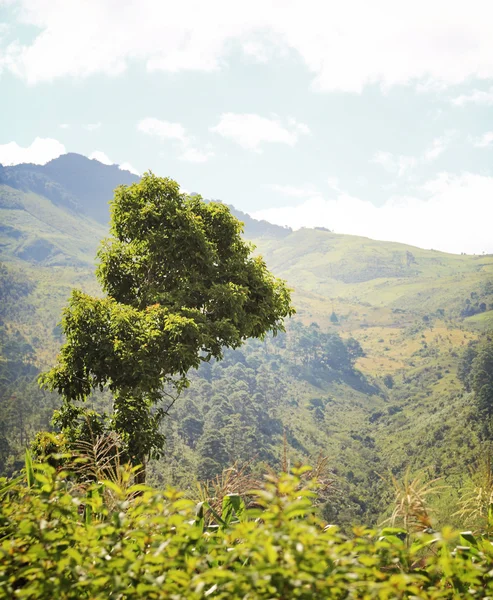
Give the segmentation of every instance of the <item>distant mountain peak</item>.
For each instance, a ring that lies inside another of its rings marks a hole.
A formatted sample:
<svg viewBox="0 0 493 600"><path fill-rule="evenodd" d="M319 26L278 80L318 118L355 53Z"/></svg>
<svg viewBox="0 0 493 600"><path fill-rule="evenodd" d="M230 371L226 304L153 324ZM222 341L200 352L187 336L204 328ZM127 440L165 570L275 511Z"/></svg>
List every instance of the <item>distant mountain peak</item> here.
<svg viewBox="0 0 493 600"><path fill-rule="evenodd" d="M102 224L107 224L109 220L108 202L113 198L115 188L121 185L129 185L139 181L139 177L116 164L110 165L77 153L70 152L53 159L44 165L24 164L0 168L0 183L25 192L30 191L47 198L57 205L92 218ZM245 235L250 238L269 237L282 238L291 233L292 229L257 220L228 204L233 214L245 224Z"/></svg>

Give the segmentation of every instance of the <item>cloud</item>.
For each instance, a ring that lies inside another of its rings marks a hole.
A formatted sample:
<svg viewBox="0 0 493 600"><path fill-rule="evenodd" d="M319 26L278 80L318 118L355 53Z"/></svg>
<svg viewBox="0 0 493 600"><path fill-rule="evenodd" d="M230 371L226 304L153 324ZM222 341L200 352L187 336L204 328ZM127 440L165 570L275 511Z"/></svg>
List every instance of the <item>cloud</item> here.
<svg viewBox="0 0 493 600"><path fill-rule="evenodd" d="M385 88L402 84L413 84L430 87L454 85L474 78L485 79L493 78L493 38L490 25L493 19L493 5L486 0L470 0L466 7L460 2L419 0L399 4L392 0L349 0L337 3L320 0L287 3L280 0L253 0L240 6L227 0L184 0L178 3L167 0L126 0L123 10L114 0L18 0L18 39L3 48L3 65L30 84L66 76L81 78L97 74L116 76L124 72L130 63L141 63L150 71L177 72L187 70L212 71L226 68L234 54L240 51L257 60L273 61L279 56L293 55L312 74L314 90L359 92L367 85L378 84ZM31 34L25 41L26 31Z"/></svg>
<svg viewBox="0 0 493 600"><path fill-rule="evenodd" d="M415 157L402 155L396 156L388 152L378 151L370 161L370 162L381 165L388 172L397 174L400 177L407 173L415 167L418 162Z"/></svg>
<svg viewBox="0 0 493 600"><path fill-rule="evenodd" d="M331 176L327 178L327 182L328 186L331 190L338 191L340 191L340 183L338 178L334 176Z"/></svg>
<svg viewBox="0 0 493 600"><path fill-rule="evenodd" d="M5 166L10 165L15 165L23 163L30 163L42 165L66 153L65 146L57 140L49 138L42 138L36 137L30 146L26 147L21 147L15 142L11 142L0 146L0 164Z"/></svg>
<svg viewBox="0 0 493 600"><path fill-rule="evenodd" d="M119 165L109 158L107 154L101 151L96 150L91 153L88 158L92 160L96 160L101 163L105 165L110 166L117 165L120 170L130 171L129 172L135 175L140 176L139 171L132 166L129 162L125 162Z"/></svg>
<svg viewBox="0 0 493 600"><path fill-rule="evenodd" d="M424 156L424 160L428 162L432 161L439 157L448 147L455 136L456 132L454 131L449 131L444 136L437 137L433 140L431 146L425 151Z"/></svg>
<svg viewBox="0 0 493 600"><path fill-rule="evenodd" d="M111 165L115 164L104 152L95 150L89 156L90 159L96 160L105 165Z"/></svg>
<svg viewBox="0 0 493 600"><path fill-rule="evenodd" d="M206 162L215 155L211 150L202 151L192 147L189 147L184 149L182 153L178 158L181 160L194 163L201 163Z"/></svg>
<svg viewBox="0 0 493 600"><path fill-rule="evenodd" d="M270 184L266 186L273 191L280 194L285 196L301 198L313 196L318 193L315 187L311 185L307 185L299 187L288 185Z"/></svg>
<svg viewBox="0 0 493 600"><path fill-rule="evenodd" d="M133 174L137 176L140 176L140 174L138 170L133 167L130 163L126 162L119 165L119 169L122 170L128 171Z"/></svg>
<svg viewBox="0 0 493 600"><path fill-rule="evenodd" d="M194 163L204 163L214 156L214 153L210 147L206 150L201 150L196 147L196 142L193 136L187 134L186 130L180 123L176 123L160 120L156 118L145 118L137 124L138 131L158 138L162 140L171 140L176 142L180 148L181 153L178 158L181 160Z"/></svg>
<svg viewBox="0 0 493 600"><path fill-rule="evenodd" d="M62 129L70 129L71 126L69 124L64 123L59 125L59 127Z"/></svg>
<svg viewBox="0 0 493 600"><path fill-rule="evenodd" d="M468 94L461 95L451 100L452 104L462 107L468 104L482 105L487 106L493 105L493 86L488 91L480 90L476 89Z"/></svg>
<svg viewBox="0 0 493 600"><path fill-rule="evenodd" d="M210 128L211 131L235 142L246 149L260 152L260 145L266 143L278 143L290 146L295 146L300 136L308 134L310 130L307 125L300 123L293 119L289 119L287 123L283 124L277 117L270 119L254 114L223 113L221 116L218 124Z"/></svg>
<svg viewBox="0 0 493 600"><path fill-rule="evenodd" d="M162 139L168 139L177 140L185 144L188 143L188 137L183 126L178 123L173 123L166 121L162 121L155 118L145 118L139 122L137 127L138 131L145 133L149 135L158 137Z"/></svg>
<svg viewBox="0 0 493 600"><path fill-rule="evenodd" d="M481 147L482 148L486 147L493 146L493 131L490 131L485 133L474 141L474 145L477 147Z"/></svg>
<svg viewBox="0 0 493 600"><path fill-rule="evenodd" d="M456 175L442 173L419 188L415 196L395 196L377 208L372 202L341 192L327 198L320 195L315 195L296 206L268 209L256 212L252 216L281 225L287 225L293 228L323 226L340 233L364 236L375 239L393 241L455 253L465 252L472 253L493 252L493 239L491 235L491 224L493 220L493 178L471 173Z"/></svg>
<svg viewBox="0 0 493 600"><path fill-rule="evenodd" d="M426 149L421 157L417 157L402 155L393 155L391 152L381 151L376 152L370 162L381 165L387 171L401 177L407 174L414 169L420 164L431 162L435 160L447 149L457 133L455 130L449 130L442 136L434 138L430 146Z"/></svg>

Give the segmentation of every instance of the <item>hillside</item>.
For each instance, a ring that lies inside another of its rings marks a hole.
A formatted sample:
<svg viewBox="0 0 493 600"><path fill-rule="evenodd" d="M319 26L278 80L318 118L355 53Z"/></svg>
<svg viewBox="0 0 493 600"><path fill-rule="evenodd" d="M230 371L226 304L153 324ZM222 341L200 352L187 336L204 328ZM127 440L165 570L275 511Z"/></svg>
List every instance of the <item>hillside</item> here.
<svg viewBox="0 0 493 600"><path fill-rule="evenodd" d="M478 426L472 416L471 399L457 379L457 364L462 349L490 324L493 307L493 257L456 255L318 230L288 230L233 211L245 224L245 234L263 255L270 270L292 286L297 314L285 335L226 353L225 360L192 374L192 385L174 406L166 426L167 446L164 458L152 467L153 480L191 486L196 477L208 477L235 460L279 461L285 435L291 460L327 455L345 493L334 504L339 521L364 520L373 523L384 510L385 486L377 473L402 473L409 463L413 468L430 467L433 475L447 475L452 481L465 475L468 465L480 451ZM0 168L0 259L5 265L0 286L2 299L1 328L2 365L1 408L6 419L0 434L0 467L9 472L17 468L21 449L36 430L47 427L58 398L39 391L33 381L37 372L51 364L61 340L56 325L72 286L98 293L93 273L96 246L107 231L108 201L116 184L136 181L133 175L71 153L41 167L30 165ZM111 399L105 394L92 398L94 408L102 410ZM363 350L347 360L355 339Z"/></svg>

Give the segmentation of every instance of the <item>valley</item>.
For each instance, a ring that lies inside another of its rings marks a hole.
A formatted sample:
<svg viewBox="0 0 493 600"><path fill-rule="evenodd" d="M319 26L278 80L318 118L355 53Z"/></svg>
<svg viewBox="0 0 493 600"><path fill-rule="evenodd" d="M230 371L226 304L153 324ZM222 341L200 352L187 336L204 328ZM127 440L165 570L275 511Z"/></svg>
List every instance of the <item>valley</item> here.
<svg viewBox="0 0 493 600"><path fill-rule="evenodd" d="M485 334L493 322L493 256L456 255L315 229L288 230L231 210L245 223L245 237L254 244L274 274L288 282L297 314L286 323L287 332L262 343L251 339L240 349L227 351L223 361L204 365L190 375L191 384L175 403L164 426L166 441L163 457L150 463L151 483L192 488L197 480L209 479L236 461L277 466L286 450L291 463L316 461L317 456L326 456L340 492L324 508L326 517L348 527L353 522L379 523L384 518L391 495L389 473L402 477L408 467L414 472L425 469L430 478L443 477L451 488L435 499L438 523L454 522L452 505L469 476L468 468L483 454L483 440L471 393L466 392L457 374L460 358L467 345ZM103 209L118 182L129 183L138 179L127 173L120 182L121 171L77 155L66 155L43 167L9 167L0 172L0 257L5 269L1 284L2 310L2 362L1 409L5 419L1 432L1 468L8 475L20 467L24 445L40 429L50 428L51 412L60 403L56 395L37 389L36 374L51 367L61 342L59 324L61 312L73 287L98 295L93 263L99 242L107 233L108 212ZM89 400L96 410L103 410L111 400L107 390Z"/></svg>

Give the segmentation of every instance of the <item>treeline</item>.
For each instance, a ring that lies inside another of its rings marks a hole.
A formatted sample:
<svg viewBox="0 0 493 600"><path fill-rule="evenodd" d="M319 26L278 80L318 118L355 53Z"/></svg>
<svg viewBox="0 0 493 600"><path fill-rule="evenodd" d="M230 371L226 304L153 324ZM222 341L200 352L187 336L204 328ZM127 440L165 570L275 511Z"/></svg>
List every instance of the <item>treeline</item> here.
<svg viewBox="0 0 493 600"><path fill-rule="evenodd" d="M462 354L458 368L458 376L464 387L465 391L473 393L479 418L482 422L484 436L493 440L493 425L492 421L493 413L493 336L490 334L485 334L481 338L470 343Z"/></svg>

